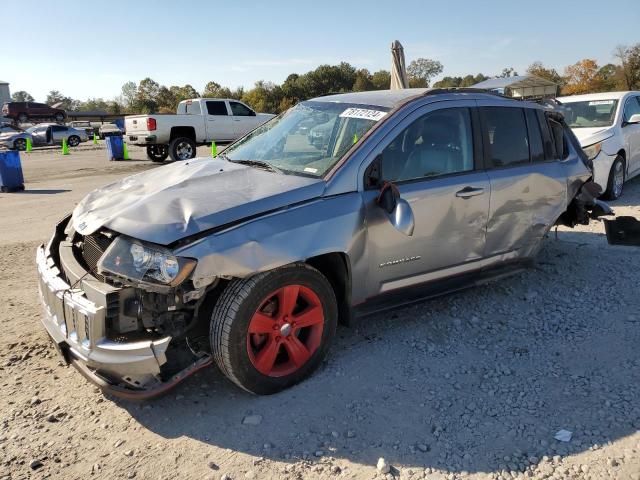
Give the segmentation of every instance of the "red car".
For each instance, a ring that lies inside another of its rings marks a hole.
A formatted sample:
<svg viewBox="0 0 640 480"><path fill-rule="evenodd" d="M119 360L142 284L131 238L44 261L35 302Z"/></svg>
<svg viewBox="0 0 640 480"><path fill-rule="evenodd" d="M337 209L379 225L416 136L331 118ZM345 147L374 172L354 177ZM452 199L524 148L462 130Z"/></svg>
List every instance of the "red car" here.
<svg viewBox="0 0 640 480"><path fill-rule="evenodd" d="M51 107L45 104L33 102L8 102L3 104L2 109L2 115L12 119L20 123L24 123L31 120L39 120L52 119L59 123L63 122L66 117L66 112L61 109Z"/></svg>

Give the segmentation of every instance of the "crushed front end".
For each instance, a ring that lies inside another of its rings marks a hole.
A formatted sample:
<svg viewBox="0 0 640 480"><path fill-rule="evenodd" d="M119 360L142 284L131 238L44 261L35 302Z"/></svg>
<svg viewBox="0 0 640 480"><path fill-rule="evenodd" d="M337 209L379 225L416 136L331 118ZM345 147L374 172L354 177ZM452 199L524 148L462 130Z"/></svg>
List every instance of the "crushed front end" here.
<svg viewBox="0 0 640 480"><path fill-rule="evenodd" d="M59 223L48 245L39 247L36 256L40 296L44 308L43 325L67 362L72 364L86 377L108 392L120 397L145 399L159 395L189 375L211 363L211 359L205 326L208 322L198 322L205 288L195 289L189 280L179 287L149 289L132 286L130 282L116 280L99 272L98 263L105 252L118 237L118 233L102 230L83 237L72 229L69 215Z"/></svg>

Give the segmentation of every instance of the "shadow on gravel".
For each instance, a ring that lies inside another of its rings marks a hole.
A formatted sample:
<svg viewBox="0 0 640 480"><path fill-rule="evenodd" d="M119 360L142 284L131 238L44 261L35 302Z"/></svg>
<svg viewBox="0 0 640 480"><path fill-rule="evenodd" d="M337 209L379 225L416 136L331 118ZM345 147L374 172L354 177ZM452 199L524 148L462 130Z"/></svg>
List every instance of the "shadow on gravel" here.
<svg viewBox="0 0 640 480"><path fill-rule="evenodd" d="M216 446L276 460L318 459L328 456L374 467L379 456L392 464L410 467L430 467L452 472L476 472L521 471L544 456L567 456L631 434L640 428L640 356L640 301L631 272L640 268L640 248L633 253L605 247L605 240L576 242L575 237L594 235L573 233L569 239L561 231L558 242L552 238L545 242L537 266L522 274L467 291L357 321L352 328L340 328L327 363L309 380L283 393L267 397L249 396L229 382L214 368L198 374L164 398L145 405L117 402L145 427L167 439L185 436ZM554 436L561 428L573 432L570 442L555 441ZM259 414L261 421L256 425L243 425L243 417Z"/></svg>

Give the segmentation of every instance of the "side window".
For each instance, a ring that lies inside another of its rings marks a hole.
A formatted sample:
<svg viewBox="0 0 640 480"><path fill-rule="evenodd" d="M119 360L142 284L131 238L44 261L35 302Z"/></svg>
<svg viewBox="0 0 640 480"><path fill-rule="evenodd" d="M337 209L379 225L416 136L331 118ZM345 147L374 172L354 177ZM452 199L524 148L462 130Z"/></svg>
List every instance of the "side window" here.
<svg viewBox="0 0 640 480"><path fill-rule="evenodd" d="M242 104L237 102L230 102L230 106L232 111L233 116L251 116L254 114L253 113L249 108Z"/></svg>
<svg viewBox="0 0 640 480"><path fill-rule="evenodd" d="M51 127L53 133L54 132L63 132L67 131L67 128L63 126L57 126L55 125Z"/></svg>
<svg viewBox="0 0 640 480"><path fill-rule="evenodd" d="M523 109L510 107L482 107L481 113L485 130L485 142L488 149L487 159L490 167L499 168L529 163L529 150L526 124Z"/></svg>
<svg viewBox="0 0 640 480"><path fill-rule="evenodd" d="M541 162L545 161L545 155L540 127L536 113L533 109L527 108L529 109L525 109L525 113L528 129L528 134L531 162Z"/></svg>
<svg viewBox="0 0 640 480"><path fill-rule="evenodd" d="M228 115L226 105L224 101L207 101L206 103L207 107L207 111L209 115L215 115L224 116Z"/></svg>
<svg viewBox="0 0 640 480"><path fill-rule="evenodd" d="M640 105L639 101L640 97L630 97L625 103L623 119L627 123L634 114L640 114Z"/></svg>
<svg viewBox="0 0 640 480"><path fill-rule="evenodd" d="M382 153L382 179L389 181L401 181L470 171L474 169L473 140L470 111L466 108L452 108L431 112L419 118L396 137L385 149Z"/></svg>
<svg viewBox="0 0 640 480"><path fill-rule="evenodd" d="M192 102L186 104L186 113L192 115L200 115L201 113L200 103L198 102Z"/></svg>

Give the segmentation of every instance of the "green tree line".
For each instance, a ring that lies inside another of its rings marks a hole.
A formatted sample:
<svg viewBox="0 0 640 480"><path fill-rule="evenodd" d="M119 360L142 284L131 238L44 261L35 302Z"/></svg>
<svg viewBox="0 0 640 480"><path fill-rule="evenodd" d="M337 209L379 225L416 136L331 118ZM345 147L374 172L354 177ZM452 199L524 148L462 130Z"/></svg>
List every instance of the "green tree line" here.
<svg viewBox="0 0 640 480"><path fill-rule="evenodd" d="M390 72L384 69L373 72L363 68L359 69L343 61L338 65L320 65L315 69L303 74L292 73L280 84L263 80L257 81L252 89L237 88L231 89L214 81L209 81L201 92L189 84L165 86L147 77L137 83L132 81L124 83L120 96L112 100L97 98L81 101L65 96L56 90L50 91L45 102L50 105L58 103L65 109L75 111L103 110L113 114L130 113L174 113L179 102L186 99L200 97L235 98L243 101L259 112L279 113L306 99L334 93L388 89L390 85ZM557 83L561 94L566 95L621 90L640 90L640 43L630 46L618 46L613 53L617 62L599 66L594 59L583 59L567 67L560 73L537 60L527 68L527 72ZM443 72L444 67L438 60L419 58L408 63L407 72L410 87L434 87L439 88L468 87L491 77L482 73L459 76L446 76L432 84L432 80ZM13 101L34 101L29 92L18 91L12 95ZM519 75L512 67L506 67L496 76L506 77Z"/></svg>

